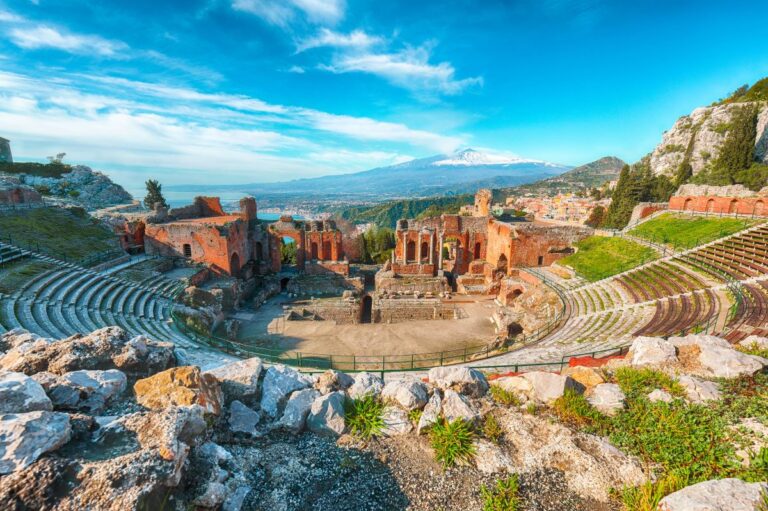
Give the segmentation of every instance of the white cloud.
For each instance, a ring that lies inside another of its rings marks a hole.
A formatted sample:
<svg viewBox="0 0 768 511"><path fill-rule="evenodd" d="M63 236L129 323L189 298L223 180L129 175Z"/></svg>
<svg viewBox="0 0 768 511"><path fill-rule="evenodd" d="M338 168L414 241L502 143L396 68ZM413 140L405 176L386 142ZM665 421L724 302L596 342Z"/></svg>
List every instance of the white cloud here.
<svg viewBox="0 0 768 511"><path fill-rule="evenodd" d="M23 18L13 13L8 11L0 10L0 22L12 22L14 23L23 21Z"/></svg>
<svg viewBox="0 0 768 511"><path fill-rule="evenodd" d="M288 70L288 72L299 74L303 74L306 72L304 68L300 67L301 66L293 65L295 66L291 66Z"/></svg>
<svg viewBox="0 0 768 511"><path fill-rule="evenodd" d="M460 79L456 79L454 66L447 62L442 62L438 64L431 64L429 60L431 55L430 50L426 45L419 47L409 47L394 53L347 53L336 56L331 65L322 65L320 68L336 73L362 72L379 76L398 86L415 91L437 92L448 95L454 95L464 91L467 87L484 84L482 77L475 77Z"/></svg>
<svg viewBox="0 0 768 511"><path fill-rule="evenodd" d="M152 172L162 168L184 172L167 172L167 182L190 182L192 174L210 180L210 172L226 172L227 182L249 182L357 170L393 163L408 158L402 151L402 146L431 151L447 152L466 143L463 139L410 128L406 125L367 118L338 115L300 107L275 105L248 96L213 93L130 80L82 75L59 75L57 81L0 71L0 132L14 142L14 153L26 157L66 152L73 162L90 162L101 168L127 168ZM353 146L349 140L361 142Z"/></svg>
<svg viewBox="0 0 768 511"><path fill-rule="evenodd" d="M368 34L361 30L355 30L347 34L339 33L323 27L315 36L303 40L298 43L296 53L299 53L310 49L324 47L362 49L370 47L383 41L381 37Z"/></svg>
<svg viewBox="0 0 768 511"><path fill-rule="evenodd" d="M232 0L232 7L236 10L250 13L260 17L271 24L282 27L286 27L298 19L305 19L312 23L319 24L334 24L343 19L345 13L346 5L344 0Z"/></svg>
<svg viewBox="0 0 768 511"><path fill-rule="evenodd" d="M71 53L86 54L96 54L101 56L116 57L121 52L129 48L124 42L107 40L98 36L88 35L67 34L53 27L40 25L35 27L21 27L12 29L9 34L11 41L18 46L25 49L32 49L53 48Z"/></svg>

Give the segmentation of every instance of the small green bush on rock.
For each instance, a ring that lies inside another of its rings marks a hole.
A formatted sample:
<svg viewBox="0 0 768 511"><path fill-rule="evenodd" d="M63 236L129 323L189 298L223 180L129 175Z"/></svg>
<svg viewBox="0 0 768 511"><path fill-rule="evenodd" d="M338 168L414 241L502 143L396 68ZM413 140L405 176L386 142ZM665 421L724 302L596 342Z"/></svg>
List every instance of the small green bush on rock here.
<svg viewBox="0 0 768 511"><path fill-rule="evenodd" d="M473 443L475 436L473 425L469 422L462 419L458 419L450 422L444 419L440 419L431 428L429 434L431 445L435 453L436 458L445 468L460 464L464 464L470 462L475 453L475 449Z"/></svg>
<svg viewBox="0 0 768 511"><path fill-rule="evenodd" d="M483 484L481 488L481 494L483 498L483 511L519 511L521 503L519 495L519 482L517 474L513 474L507 478L497 480L495 486L489 489Z"/></svg>
<svg viewBox="0 0 768 511"><path fill-rule="evenodd" d="M357 399L349 399L345 401L345 420L352 434L364 439L370 439L371 437L380 435L384 427L383 416L384 405L378 397L369 394Z"/></svg>

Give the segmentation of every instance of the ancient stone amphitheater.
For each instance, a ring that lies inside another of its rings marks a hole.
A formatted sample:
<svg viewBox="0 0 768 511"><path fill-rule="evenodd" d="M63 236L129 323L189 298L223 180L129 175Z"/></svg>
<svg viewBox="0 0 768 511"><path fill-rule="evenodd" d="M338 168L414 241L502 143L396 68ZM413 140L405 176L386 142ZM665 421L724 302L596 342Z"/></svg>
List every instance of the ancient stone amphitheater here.
<svg viewBox="0 0 768 511"><path fill-rule="evenodd" d="M752 334L766 335L765 317L768 312L768 226L761 224L693 249L667 256L613 277L590 283L579 278L563 279L547 268L526 269L558 290L564 304L562 319L554 330L530 345L516 348L491 360L478 360L469 364L480 366L495 366L556 361L569 354L598 352L628 345L632 336L662 336L702 332L718 334L734 342ZM120 326L132 334L143 334L154 339L173 342L191 351L206 349L178 330L170 319L174 296L183 284L158 275L137 283L120 278L121 271L138 261L131 261L103 270L90 269L5 244L0 244L0 260L8 262L18 258L37 258L56 264L56 269L36 275L10 295L0 295L0 332L20 327L46 337L60 338L112 325Z"/></svg>

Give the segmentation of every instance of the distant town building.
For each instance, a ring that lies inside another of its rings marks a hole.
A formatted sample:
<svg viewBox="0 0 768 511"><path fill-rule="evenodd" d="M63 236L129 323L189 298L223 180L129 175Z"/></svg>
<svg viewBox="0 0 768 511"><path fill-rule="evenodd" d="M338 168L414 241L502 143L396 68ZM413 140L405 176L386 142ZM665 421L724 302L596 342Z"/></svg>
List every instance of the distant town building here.
<svg viewBox="0 0 768 511"><path fill-rule="evenodd" d="M507 205L534 215L534 219L545 221L582 225L587 221L593 209L599 205L607 208L610 204L610 199L595 200L587 197L578 197L572 193L560 194L553 197L520 197L507 199Z"/></svg>

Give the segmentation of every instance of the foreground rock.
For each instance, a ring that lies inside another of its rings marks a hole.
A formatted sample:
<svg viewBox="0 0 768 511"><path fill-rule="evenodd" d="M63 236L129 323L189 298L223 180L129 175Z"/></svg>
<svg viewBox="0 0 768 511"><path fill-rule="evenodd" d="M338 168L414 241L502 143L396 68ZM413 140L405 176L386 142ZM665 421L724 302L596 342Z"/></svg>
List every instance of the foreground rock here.
<svg viewBox="0 0 768 511"><path fill-rule="evenodd" d="M212 375L219 381L227 403L236 400L251 404L255 404L255 400L259 389L259 379L263 369L263 364L260 358L255 357L235 362L211 370L206 373Z"/></svg>
<svg viewBox="0 0 768 511"><path fill-rule="evenodd" d="M334 392L317 398L312 404L307 421L307 426L309 430L317 434L324 435L339 435L343 434L346 428L345 420L344 403L345 397L342 392Z"/></svg>
<svg viewBox="0 0 768 511"><path fill-rule="evenodd" d="M50 411L54 409L51 401L40 384L31 378L21 373L4 371L0 371L0 413L19 413L37 411Z"/></svg>
<svg viewBox="0 0 768 511"><path fill-rule="evenodd" d="M303 389L292 394L278 423L278 427L286 429L294 433L299 433L304 429L307 417L315 400L319 398L321 394L317 391L313 389Z"/></svg>
<svg viewBox="0 0 768 511"><path fill-rule="evenodd" d="M763 494L768 491L768 483L746 483L738 479L723 479L707 481L690 486L664 497L660 502L658 507L659 511L759 511L761 503L763 503Z"/></svg>
<svg viewBox="0 0 768 511"><path fill-rule="evenodd" d="M380 377L368 372L362 372L355 376L353 384L348 390L349 397L353 399L358 399L366 395L372 395L376 396L380 395L384 386L384 382Z"/></svg>
<svg viewBox="0 0 768 511"><path fill-rule="evenodd" d="M502 410L498 417L512 454L515 470L534 471L543 468L551 468L562 470L566 481L570 489L581 496L592 498L601 502L608 502L613 488L641 485L645 480L642 468L638 461L624 454L604 440L588 434L574 432L562 425L550 422L539 417L508 410Z"/></svg>
<svg viewBox="0 0 768 511"><path fill-rule="evenodd" d="M145 407L157 410L175 406L199 405L205 412L216 415L220 414L223 400L221 390L215 377L207 373L201 373L200 368L193 366L184 366L170 369L138 381L134 386L137 402Z"/></svg>
<svg viewBox="0 0 768 511"><path fill-rule="evenodd" d="M92 438L72 448L83 459L65 458L44 458L22 470L5 477L0 485L0 509L55 509L59 511L72 511L89 509L110 511L162 509L167 492L179 484L190 448L199 442L206 428L202 410L198 406L132 414L114 420L97 431Z"/></svg>
<svg viewBox="0 0 768 511"><path fill-rule="evenodd" d="M117 370L98 371L94 370L83 370L70 372L51 381L46 384L46 389L50 396L56 409L62 410L81 411L91 413L98 413L114 398L121 395L126 390L127 380L125 374Z"/></svg>
<svg viewBox="0 0 768 511"><path fill-rule="evenodd" d="M169 343L154 342L140 336L131 340L126 331L119 327L106 327L84 336L78 334L62 340L55 341L31 338L28 332L15 330L3 335L1 343L12 348L0 359L0 368L30 375L45 371L59 375L78 370L98 370L119 369L131 375L145 376L167 368L173 364L173 345Z"/></svg>
<svg viewBox="0 0 768 511"><path fill-rule="evenodd" d="M311 386L313 380L295 370L283 365L276 365L268 368L264 377L261 401L261 407L262 411L272 418L276 418L290 395L294 392Z"/></svg>
<svg viewBox="0 0 768 511"><path fill-rule="evenodd" d="M562 397L566 390L570 390L579 393L584 393L585 387L570 377L547 372L536 371L523 374L521 377L531 385L531 389L528 393L527 398L542 403L549 404Z"/></svg>
<svg viewBox="0 0 768 511"><path fill-rule="evenodd" d="M768 362L764 359L735 350L731 344L726 340L718 337L706 335L689 335L684 337L672 337L668 341L679 350L679 358L686 361L690 365L690 369L703 376L708 377L734 378L745 375L751 375L762 369Z"/></svg>
<svg viewBox="0 0 768 511"><path fill-rule="evenodd" d="M651 366L659 366L676 363L677 361L675 346L664 339L651 337L641 337L636 338L631 346L627 356L632 366L636 367Z"/></svg>
<svg viewBox="0 0 768 511"><path fill-rule="evenodd" d="M607 383L603 383L594 387L587 398L590 404L598 410L610 416L614 415L624 408L626 396L617 384Z"/></svg>
<svg viewBox="0 0 768 511"><path fill-rule="evenodd" d="M488 391L489 385L484 375L478 370L466 367L449 366L445 367L436 367L429 370L428 375L429 382L442 389L446 389L450 388L462 394L474 397L481 397Z"/></svg>
<svg viewBox="0 0 768 511"><path fill-rule="evenodd" d="M419 381L413 380L399 380L388 382L384 387L380 396L385 400L398 404L407 410L421 409L425 406L428 400L428 394L426 385Z"/></svg>
<svg viewBox="0 0 768 511"><path fill-rule="evenodd" d="M0 415L0 475L7 474L27 467L45 453L58 449L69 441L71 434L69 415L63 413L44 411L34 411L25 413Z"/></svg>

